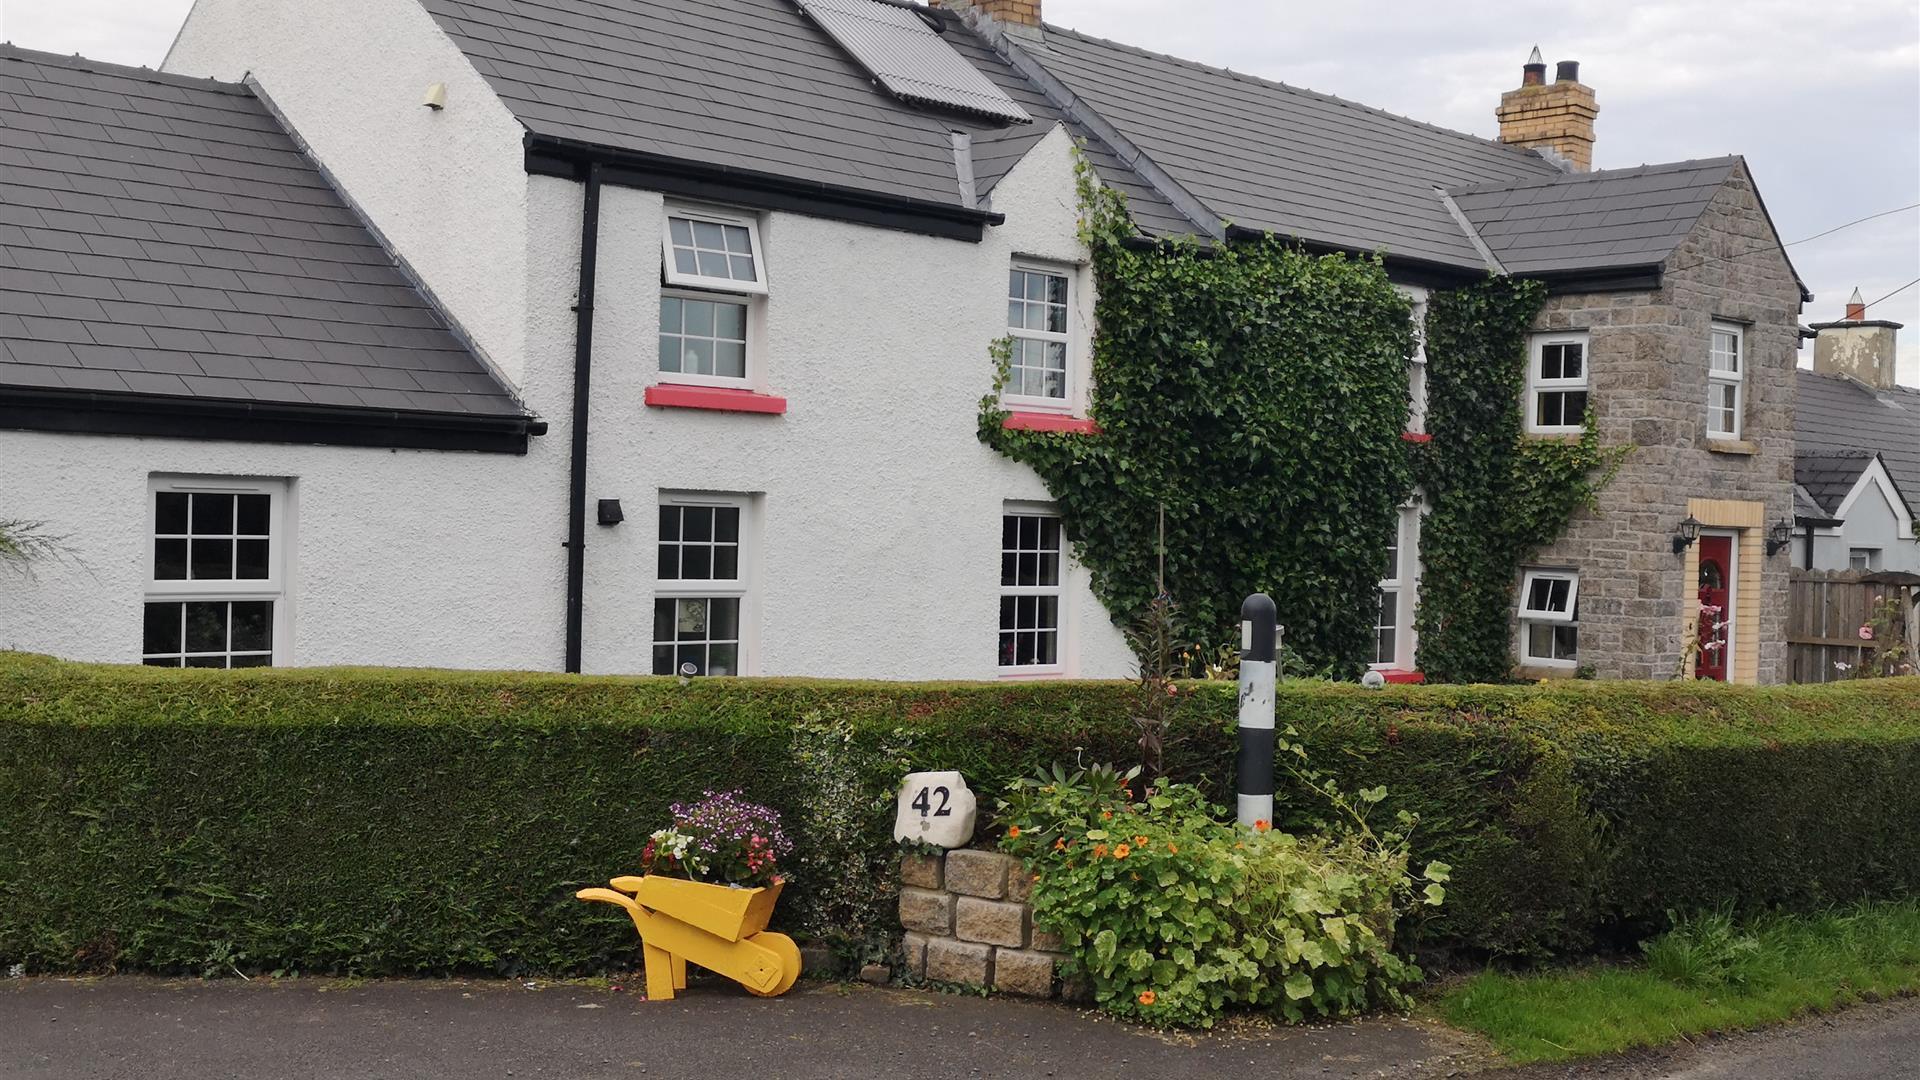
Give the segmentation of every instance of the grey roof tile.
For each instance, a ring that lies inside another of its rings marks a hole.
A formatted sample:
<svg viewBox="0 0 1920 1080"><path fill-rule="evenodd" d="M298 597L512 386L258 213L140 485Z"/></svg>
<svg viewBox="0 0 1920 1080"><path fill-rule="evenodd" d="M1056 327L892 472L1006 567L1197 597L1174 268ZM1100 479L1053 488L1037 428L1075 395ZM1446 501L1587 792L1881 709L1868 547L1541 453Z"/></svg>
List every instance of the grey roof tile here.
<svg viewBox="0 0 1920 1080"><path fill-rule="evenodd" d="M367 382L351 365L390 369L414 388L409 369L429 367L463 376L444 390L378 408L519 417L526 412L456 337L248 88L0 46L0 367L0 385L365 407L331 389ZM324 373L300 361L323 358L317 342L365 340L381 350L342 345ZM313 396L305 388L316 380L328 393ZM385 336L395 326L410 328L405 336Z"/></svg>
<svg viewBox="0 0 1920 1080"><path fill-rule="evenodd" d="M1795 422L1797 479L1803 461L1878 453L1912 513L1920 517L1920 389L1903 386L1877 392L1849 378L1804 370L1798 371ZM1814 467L1830 470L1834 467L1829 463Z"/></svg>
<svg viewBox="0 0 1920 1080"><path fill-rule="evenodd" d="M1572 174L1556 173L1515 182L1468 185L1449 189L1454 201L1509 272L1520 274L1548 273L1617 266L1651 266L1664 264L1738 164L1739 158L1724 158Z"/></svg>

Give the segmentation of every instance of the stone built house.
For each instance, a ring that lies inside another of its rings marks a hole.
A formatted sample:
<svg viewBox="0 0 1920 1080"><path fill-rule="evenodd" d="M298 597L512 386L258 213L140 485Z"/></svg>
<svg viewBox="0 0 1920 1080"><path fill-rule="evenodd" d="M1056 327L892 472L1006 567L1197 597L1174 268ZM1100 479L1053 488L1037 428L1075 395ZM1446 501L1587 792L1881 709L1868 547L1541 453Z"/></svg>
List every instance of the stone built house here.
<svg viewBox="0 0 1920 1080"><path fill-rule="evenodd" d="M1345 101L1045 26L1032 0L950 0L933 8L870 0L197 0L160 74L6 48L0 63L0 516L46 521L73 552L0 589L0 644L85 659L197 666L346 663L895 678L1120 676L1132 665L1035 476L980 445L973 432L995 338L1017 341L1009 423L1098 439L1087 405L1095 286L1075 230L1074 146L1128 202L1143 233L1226 242L1271 231L1317 251L1378 252L1412 300L1498 272L1541 277L1554 291L1528 356L1528 437L1568 438L1591 407L1606 442L1636 449L1598 506L1515 580L1514 650L1530 672L1664 677L1680 665L1704 572L1731 597L1718 678L1777 678L1785 561L1760 554L1761 533L1793 512L1793 339L1802 293L1740 158L1589 172L1597 108L1575 65L1532 62L1501 104L1502 141L1480 140ZM1416 679L1421 501L1407 505L1379 594L1375 667ZM1424 356L1410 360L1411 440L1423 438ZM1703 531L1678 554L1669 539L1690 515Z"/></svg>
<svg viewBox="0 0 1920 1080"><path fill-rule="evenodd" d="M1920 574L1920 450L1920 390L1896 383L1896 336L1901 324L1868 318L1857 289L1842 320L1812 324L1815 341L1814 368L1797 374L1799 407L1796 412L1796 539L1792 551L1792 566L1802 569L1880 571Z"/></svg>

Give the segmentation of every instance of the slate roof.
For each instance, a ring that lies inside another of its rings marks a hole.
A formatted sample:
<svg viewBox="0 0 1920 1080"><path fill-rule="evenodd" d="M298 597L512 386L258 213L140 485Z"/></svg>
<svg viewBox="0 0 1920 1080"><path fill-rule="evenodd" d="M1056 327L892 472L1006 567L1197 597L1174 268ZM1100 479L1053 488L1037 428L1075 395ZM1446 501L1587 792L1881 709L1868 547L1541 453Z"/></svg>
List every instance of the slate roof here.
<svg viewBox="0 0 1920 1080"><path fill-rule="evenodd" d="M1219 216L1238 226L1359 250L1385 248L1403 256L1482 271L1484 263L1433 188L1560 175L1556 168L1534 153L1418 122L1340 99L1048 26L1037 59Z"/></svg>
<svg viewBox="0 0 1920 1080"><path fill-rule="evenodd" d="M1794 482L1819 509L1829 516L1834 516L1846 497L1875 458L1871 451L1846 451L1837 453L1797 453L1795 460Z"/></svg>
<svg viewBox="0 0 1920 1080"><path fill-rule="evenodd" d="M426 413L518 417L525 411L459 340L259 100L245 87L0 46L0 396L10 387Z"/></svg>
<svg viewBox="0 0 1920 1080"><path fill-rule="evenodd" d="M1796 480L1802 459L1878 453L1911 512L1920 516L1920 389L1905 387L1876 391L1850 378L1801 370L1797 372L1796 439Z"/></svg>
<svg viewBox="0 0 1920 1080"><path fill-rule="evenodd" d="M1528 274L1662 264L1692 228L1739 162L1736 156L1715 159L1552 176L1520 182L1475 185L1450 191L1457 205L1509 273Z"/></svg>

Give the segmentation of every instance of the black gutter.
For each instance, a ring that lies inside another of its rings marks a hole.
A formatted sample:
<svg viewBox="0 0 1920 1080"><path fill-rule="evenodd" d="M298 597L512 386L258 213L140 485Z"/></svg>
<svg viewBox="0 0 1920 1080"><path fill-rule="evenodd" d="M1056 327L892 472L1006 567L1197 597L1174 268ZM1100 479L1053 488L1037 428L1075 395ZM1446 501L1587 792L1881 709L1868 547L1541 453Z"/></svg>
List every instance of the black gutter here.
<svg viewBox="0 0 1920 1080"><path fill-rule="evenodd" d="M985 226L1003 224L1003 214L951 204L880 193L787 176L618 149L567 139L528 133L525 140L525 168L528 173L583 181L597 165L603 182L684 197L758 209L784 211L902 231L975 242L983 239Z"/></svg>
<svg viewBox="0 0 1920 1080"><path fill-rule="evenodd" d="M528 437L544 435L548 424L533 417L437 413L35 388L0 387L0 428L65 433L273 443L526 454Z"/></svg>
<svg viewBox="0 0 1920 1080"><path fill-rule="evenodd" d="M577 298L575 303L576 329L568 511L566 609L565 672L579 673L582 668L586 487L592 339L600 197L602 178L599 164L588 164L585 176Z"/></svg>

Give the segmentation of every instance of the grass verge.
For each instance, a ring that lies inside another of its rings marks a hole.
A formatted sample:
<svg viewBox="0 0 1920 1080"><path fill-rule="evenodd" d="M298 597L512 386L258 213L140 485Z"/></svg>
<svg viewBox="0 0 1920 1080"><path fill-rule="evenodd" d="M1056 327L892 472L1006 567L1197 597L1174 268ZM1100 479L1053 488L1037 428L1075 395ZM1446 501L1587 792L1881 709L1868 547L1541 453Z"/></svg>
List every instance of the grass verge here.
<svg viewBox="0 0 1920 1080"><path fill-rule="evenodd" d="M1442 993L1437 1007L1450 1024L1484 1034L1513 1063L1556 1061L1658 1045L1695 1034L1754 1028L1861 1001L1920 992L1920 900L1861 905L1816 916L1769 916L1739 925L1721 914L1682 919L1672 930L1643 944L1643 963L1524 974L1486 971Z"/></svg>

